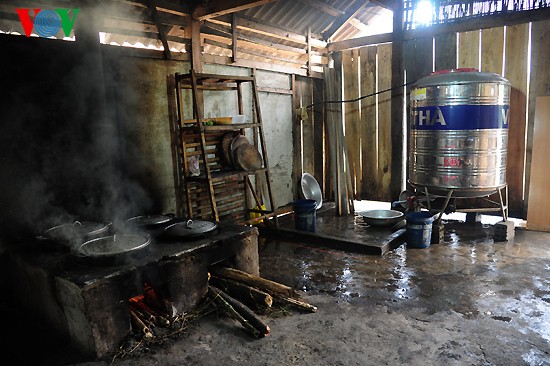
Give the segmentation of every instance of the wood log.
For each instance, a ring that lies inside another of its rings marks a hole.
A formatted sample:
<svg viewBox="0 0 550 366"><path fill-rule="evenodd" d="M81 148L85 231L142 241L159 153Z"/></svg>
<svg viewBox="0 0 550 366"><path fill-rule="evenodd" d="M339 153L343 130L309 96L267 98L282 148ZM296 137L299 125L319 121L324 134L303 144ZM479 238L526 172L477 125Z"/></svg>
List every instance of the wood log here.
<svg viewBox="0 0 550 366"><path fill-rule="evenodd" d="M164 316L158 313L154 310L144 303L140 301L130 301L130 305L142 313L147 315L151 321L160 326L166 327L170 325L170 321Z"/></svg>
<svg viewBox="0 0 550 366"><path fill-rule="evenodd" d="M290 298L282 296L275 296L275 301L277 302L278 301L284 304L291 305L294 307L298 308L298 309L310 312L316 312L318 308L314 306L303 301L292 298Z"/></svg>
<svg viewBox="0 0 550 366"><path fill-rule="evenodd" d="M209 285L208 289L209 293L215 301L222 305L231 317L237 320L253 335L258 338L264 337L268 335L270 331L269 326L262 321L256 314L245 305L240 302L216 287Z"/></svg>
<svg viewBox="0 0 550 366"><path fill-rule="evenodd" d="M133 307L129 310L132 311L138 316L138 317L149 329L153 329L156 325L151 316L147 315L144 313L140 311L135 307Z"/></svg>
<svg viewBox="0 0 550 366"><path fill-rule="evenodd" d="M291 287L257 276L236 269L224 267L213 269L212 273L219 277L232 280L243 283L249 286L255 287L272 295L277 294L287 297L294 298L298 297L295 291Z"/></svg>
<svg viewBox="0 0 550 366"><path fill-rule="evenodd" d="M150 329L138 316L133 310L130 310L130 313L132 320L137 328L139 329L145 338L154 338L154 336Z"/></svg>
<svg viewBox="0 0 550 366"><path fill-rule="evenodd" d="M217 277L219 276L211 276L210 281L213 285L221 289L230 295L238 299L248 305L256 308L263 307L271 307L273 302L272 296L265 292L239 282L233 280Z"/></svg>

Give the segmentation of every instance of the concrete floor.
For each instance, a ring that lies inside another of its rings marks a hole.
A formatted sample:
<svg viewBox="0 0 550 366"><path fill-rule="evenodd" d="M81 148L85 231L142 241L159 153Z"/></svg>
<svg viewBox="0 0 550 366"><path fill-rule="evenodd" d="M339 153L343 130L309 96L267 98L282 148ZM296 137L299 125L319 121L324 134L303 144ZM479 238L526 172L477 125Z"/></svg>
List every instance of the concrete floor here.
<svg viewBox="0 0 550 366"><path fill-rule="evenodd" d="M264 339L254 340L233 320L211 316L204 318L177 339L162 346L152 347L138 358L131 357L113 362L119 365L411 365L550 365L550 234L517 229L514 241L494 243L491 237L492 226L451 221L447 224L445 242L425 249L407 249L405 245L382 256L354 254L298 242L262 239L260 246L261 272L263 276L304 291L304 298L319 309L316 313L293 313L287 316L263 318L271 327L271 334ZM16 364L80 365L107 365L109 361L86 361L65 346L48 339L40 329L15 343L10 350L18 356ZM29 346L29 336L43 341L41 345ZM27 352L15 352L16 345L21 346Z"/></svg>

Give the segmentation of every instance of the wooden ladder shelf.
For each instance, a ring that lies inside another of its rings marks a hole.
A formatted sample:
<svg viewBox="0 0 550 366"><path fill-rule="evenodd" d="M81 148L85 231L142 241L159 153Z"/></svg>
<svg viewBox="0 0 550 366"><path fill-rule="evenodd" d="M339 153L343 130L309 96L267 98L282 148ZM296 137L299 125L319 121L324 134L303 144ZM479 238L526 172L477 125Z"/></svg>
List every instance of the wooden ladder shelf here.
<svg viewBox="0 0 550 366"><path fill-rule="evenodd" d="M262 222L266 225L272 224L278 227L277 218L271 185L272 181L270 173L255 76L239 76L198 73L192 70L189 74L175 74L176 88L178 125L179 132L176 140L178 157L178 209L185 207L188 219L207 219L223 222L254 224ZM253 108L253 119L252 123L217 124L224 118L205 118L203 90L211 90L221 92L236 93L237 101L235 114L244 115L242 86L247 84L251 85L251 93ZM252 132L254 146L261 152L262 164L260 168L251 170L243 170L231 164L227 142L231 137L240 135L245 136L245 132ZM184 93L192 93L192 109L184 104ZM251 176L255 176L255 182L251 181ZM186 113L189 119L185 119Z"/></svg>

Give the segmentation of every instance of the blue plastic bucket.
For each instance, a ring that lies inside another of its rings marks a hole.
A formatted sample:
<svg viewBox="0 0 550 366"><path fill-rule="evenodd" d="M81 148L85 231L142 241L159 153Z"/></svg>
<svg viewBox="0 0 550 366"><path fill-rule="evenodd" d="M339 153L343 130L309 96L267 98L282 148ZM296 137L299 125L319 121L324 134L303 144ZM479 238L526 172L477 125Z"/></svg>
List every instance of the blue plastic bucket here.
<svg viewBox="0 0 550 366"><path fill-rule="evenodd" d="M406 214L406 241L408 247L417 248L426 248L430 246L431 240L432 224L434 220L433 215L426 211L420 211L418 212L411 212Z"/></svg>
<svg viewBox="0 0 550 366"><path fill-rule="evenodd" d="M295 201L293 205L294 211L295 228L298 230L313 232L315 232L316 228L316 201L309 199L305 199L296 201Z"/></svg>

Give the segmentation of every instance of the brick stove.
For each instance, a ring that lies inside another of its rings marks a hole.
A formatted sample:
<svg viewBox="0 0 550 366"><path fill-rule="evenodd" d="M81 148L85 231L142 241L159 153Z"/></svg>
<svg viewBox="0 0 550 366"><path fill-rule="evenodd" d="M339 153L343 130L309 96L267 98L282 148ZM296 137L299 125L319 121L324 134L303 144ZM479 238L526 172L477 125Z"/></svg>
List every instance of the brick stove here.
<svg viewBox="0 0 550 366"><path fill-rule="evenodd" d="M131 332L128 300L143 293L144 281L155 286L162 286L170 295L172 303L179 313L192 310L206 294L208 281L207 272L210 265L224 261L230 266L259 276L258 229L245 226L221 225L217 233L192 241L152 241L148 253L140 258L133 258L126 263L115 265L94 265L75 260L69 252L46 250L38 245L20 246L11 252L9 270L12 278L16 279L13 290L16 301L25 309L40 318L54 330L70 339L72 344L86 354L101 358L117 350L121 343Z"/></svg>

